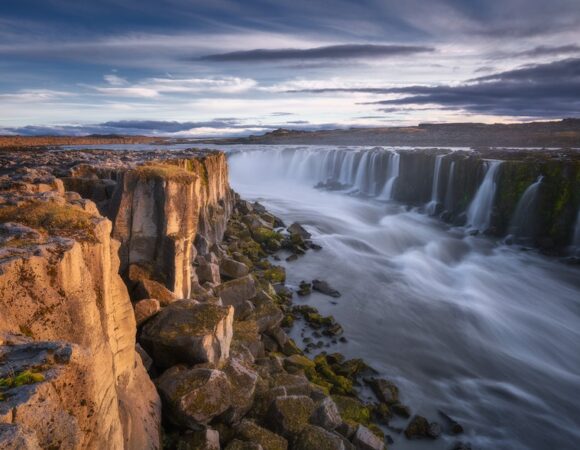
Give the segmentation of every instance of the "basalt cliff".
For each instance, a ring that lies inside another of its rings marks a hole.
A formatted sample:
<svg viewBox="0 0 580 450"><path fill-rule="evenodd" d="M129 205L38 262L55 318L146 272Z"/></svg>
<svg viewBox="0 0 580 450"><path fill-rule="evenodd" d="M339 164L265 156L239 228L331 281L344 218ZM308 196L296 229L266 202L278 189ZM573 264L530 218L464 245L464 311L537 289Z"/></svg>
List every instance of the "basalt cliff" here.
<svg viewBox="0 0 580 450"><path fill-rule="evenodd" d="M397 387L386 380L366 379L381 399L370 405L358 399L355 386L373 371L360 360L346 360L338 354L308 358L285 331L298 319L317 329L322 340L308 346L306 353L342 339L340 325L308 305L292 306L292 293L284 286L285 270L271 262L282 248L293 258L318 247L298 223L288 227L258 204L244 202L229 188L227 163L224 153L198 150L125 152L24 150L2 152L0 162L0 449L287 449L383 449L385 436L377 423L398 414L409 417L409 409L399 402ZM414 424L410 433L425 436L437 432ZM313 286L335 295L324 281ZM307 295L312 285L304 283L299 294Z"/></svg>

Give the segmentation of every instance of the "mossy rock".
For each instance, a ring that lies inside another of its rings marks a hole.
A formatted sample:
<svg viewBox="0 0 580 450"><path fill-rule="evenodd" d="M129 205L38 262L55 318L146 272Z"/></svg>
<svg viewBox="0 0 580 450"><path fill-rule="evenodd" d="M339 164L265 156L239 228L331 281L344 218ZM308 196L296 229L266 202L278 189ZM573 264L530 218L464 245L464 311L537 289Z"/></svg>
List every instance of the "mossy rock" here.
<svg viewBox="0 0 580 450"><path fill-rule="evenodd" d="M309 397L302 395L292 395L276 397L270 406L269 415L269 419L274 429L287 438L299 434L306 427L315 408L314 402Z"/></svg>
<svg viewBox="0 0 580 450"><path fill-rule="evenodd" d="M68 204L58 204L54 202L48 202L34 201L23 205L13 206L5 206L0 208L0 223L11 222L15 222L23 224L35 229L46 232L50 234L76 238L82 240L91 240L95 239L94 230L95 226L92 215L74 207Z"/></svg>
<svg viewBox="0 0 580 450"><path fill-rule="evenodd" d="M244 441L257 443L257 444L261 445L264 450L288 450L288 441L281 436L258 425L254 422L250 420L244 419L236 429L238 438Z"/></svg>
<svg viewBox="0 0 580 450"><path fill-rule="evenodd" d="M271 268L261 273L261 276L266 280L271 283L284 283L286 279L286 272L284 268L280 266L272 266Z"/></svg>
<svg viewBox="0 0 580 450"><path fill-rule="evenodd" d="M24 385L28 385L42 382L46 379L43 374L32 370L25 370L16 375L4 378L0 378L0 390L6 390L19 387Z"/></svg>
<svg viewBox="0 0 580 450"><path fill-rule="evenodd" d="M144 164L134 169L134 173L142 180L147 181L153 180L170 181L187 184L193 183L198 177L192 172L180 167L175 164L156 162Z"/></svg>
<svg viewBox="0 0 580 450"><path fill-rule="evenodd" d="M332 398L335 402L339 410L341 416L344 421L348 421L367 426L371 423L371 410L359 400L353 397L338 395L332 395Z"/></svg>

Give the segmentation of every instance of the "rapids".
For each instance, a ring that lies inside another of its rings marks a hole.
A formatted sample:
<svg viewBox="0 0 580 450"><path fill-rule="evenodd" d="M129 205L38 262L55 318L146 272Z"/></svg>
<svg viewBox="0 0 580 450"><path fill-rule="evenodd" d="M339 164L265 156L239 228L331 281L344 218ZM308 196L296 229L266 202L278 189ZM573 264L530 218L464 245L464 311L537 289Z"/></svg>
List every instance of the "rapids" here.
<svg viewBox="0 0 580 450"><path fill-rule="evenodd" d="M337 301L316 293L294 301L312 303L324 314L332 314L343 325L348 341L323 350L341 352L348 357L362 357L385 377L394 380L401 388L402 400L415 412L443 424L436 411L442 410L462 423L467 433L456 438L445 436L434 442L409 442L391 429L395 449L449 449L456 440L469 441L474 449L576 449L580 444L580 270L532 252L523 252L486 237L469 235L464 228L450 226L439 220L389 200L398 172L398 152L369 149L364 155L335 148L303 149L299 156L275 146L238 151L238 146L230 158L231 185L243 198L257 200L288 223L299 220L313 235L314 241L324 246L320 252L309 252L295 262L286 263L289 285L297 287L301 280L324 279L343 294ZM494 173L500 163L491 162L468 214L473 227L485 227L489 205L493 201ZM450 203L449 182L443 183L436 176L430 202ZM351 187L336 192L313 187L331 178ZM300 342L302 326L295 325L292 336ZM454 176L452 163L448 180Z"/></svg>

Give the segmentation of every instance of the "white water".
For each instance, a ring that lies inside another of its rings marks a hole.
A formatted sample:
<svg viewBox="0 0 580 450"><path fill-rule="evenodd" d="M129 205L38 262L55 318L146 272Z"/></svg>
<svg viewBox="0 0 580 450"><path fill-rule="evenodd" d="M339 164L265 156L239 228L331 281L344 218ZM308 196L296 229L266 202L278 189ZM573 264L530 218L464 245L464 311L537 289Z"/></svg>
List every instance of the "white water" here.
<svg viewBox="0 0 580 450"><path fill-rule="evenodd" d="M296 303L307 302L319 308L323 314L333 314L343 326L348 342L325 350L342 352L348 357L363 357L384 376L393 379L400 386L403 400L417 413L438 421L437 409L441 409L459 420L467 430L459 439L471 442L474 449L544 450L549 449L576 449L580 440L580 273L578 268L564 265L529 252L520 252L481 237L470 237L427 216L410 211L400 206L311 188L318 180L329 178L332 159L308 156L317 150L309 149L298 162L295 156L282 157L278 147L267 147L260 151L230 156L231 180L234 188L245 198L259 200L288 223L298 219L324 248L319 252L310 252L296 262L286 264L289 284L295 286L303 279L322 278L341 291L342 296L334 306L328 298L316 293L307 298L295 298ZM394 449L450 449L456 438L446 437L427 443L407 441L393 431ZM297 325L292 335L299 340L301 328ZM329 167L321 169L323 159Z"/></svg>
<svg viewBox="0 0 580 450"><path fill-rule="evenodd" d="M384 188L380 196L381 199L388 200L392 199L394 185L399 175L400 169L400 154L394 151L389 158L389 163L387 175L387 180L385 184Z"/></svg>
<svg viewBox="0 0 580 450"><path fill-rule="evenodd" d="M445 207L448 211L452 211L453 207L454 207L453 202L453 185L454 179L455 161L452 161L450 166L449 173L448 181L446 191L445 203Z"/></svg>
<svg viewBox="0 0 580 450"><path fill-rule="evenodd" d="M512 218L509 229L509 233L517 238L530 239L534 237L536 219L535 214L537 207L539 189L543 179L543 177L539 175L538 179L527 188L522 195L517 205Z"/></svg>
<svg viewBox="0 0 580 450"><path fill-rule="evenodd" d="M431 199L427 206L427 211L429 215L434 215L436 212L437 206L439 203L438 193L439 191L439 181L442 162L444 155L437 155L435 161L433 180L432 189Z"/></svg>
<svg viewBox="0 0 580 450"><path fill-rule="evenodd" d="M478 190L467 211L467 224L469 228L484 232L489 228L496 188L495 176L502 161L487 161L488 167L484 178Z"/></svg>

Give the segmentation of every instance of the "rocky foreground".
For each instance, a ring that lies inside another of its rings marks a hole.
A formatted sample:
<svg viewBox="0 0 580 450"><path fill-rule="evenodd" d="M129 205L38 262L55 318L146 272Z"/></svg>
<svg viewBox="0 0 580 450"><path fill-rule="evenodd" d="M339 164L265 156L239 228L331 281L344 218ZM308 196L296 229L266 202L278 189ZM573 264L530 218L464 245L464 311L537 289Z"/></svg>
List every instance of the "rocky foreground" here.
<svg viewBox="0 0 580 450"><path fill-rule="evenodd" d="M416 415L400 402L395 384L380 378L361 360L347 360L341 355L322 352L329 343L344 338L340 324L306 304L292 305L292 292L284 286L285 270L273 263L281 251L291 259L319 248L304 228L297 223L287 226L260 205L243 201L229 188L227 163L223 153L190 150L178 152L30 151L0 152L0 449L265 449L383 449L390 438L383 432L404 433L388 425L394 414L407 419L406 437L434 439L442 433L461 434L462 426L443 414L443 426ZM301 350L286 332L299 319L317 330L320 340ZM322 280L302 283L298 294L306 297L312 288L334 297L341 295ZM377 399L363 403L358 396L361 385L368 385Z"/></svg>

